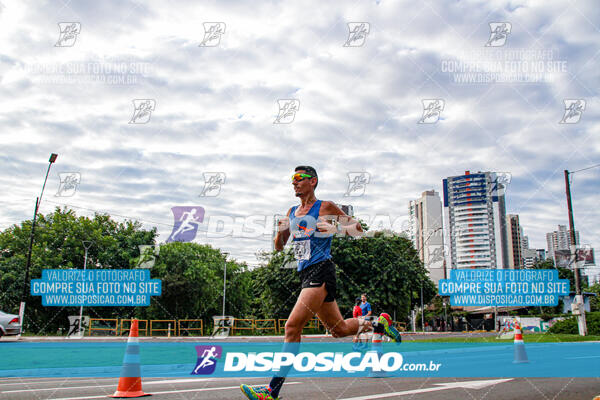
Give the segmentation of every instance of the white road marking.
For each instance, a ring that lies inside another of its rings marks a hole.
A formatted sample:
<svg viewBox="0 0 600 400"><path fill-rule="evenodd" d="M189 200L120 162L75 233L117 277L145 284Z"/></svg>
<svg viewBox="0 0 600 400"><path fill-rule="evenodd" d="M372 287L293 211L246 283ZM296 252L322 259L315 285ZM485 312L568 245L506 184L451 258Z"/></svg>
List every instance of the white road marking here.
<svg viewBox="0 0 600 400"><path fill-rule="evenodd" d="M397 396L418 394L458 388L479 389L484 387L510 381L513 379L498 379L496 380L489 380L469 381L457 382L441 383L435 384L439 387L425 388L417 389L399 392L378 394L363 396L341 399L342 400L368 400L386 398Z"/></svg>

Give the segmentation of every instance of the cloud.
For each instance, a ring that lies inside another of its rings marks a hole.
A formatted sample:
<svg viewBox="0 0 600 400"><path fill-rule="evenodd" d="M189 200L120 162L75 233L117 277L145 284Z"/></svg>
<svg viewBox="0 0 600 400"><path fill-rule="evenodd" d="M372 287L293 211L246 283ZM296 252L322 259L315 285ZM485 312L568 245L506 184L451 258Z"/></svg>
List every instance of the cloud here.
<svg viewBox="0 0 600 400"><path fill-rule="evenodd" d="M289 179L295 165L310 164L317 168L321 181L317 193L321 198L354 205L357 214L384 214L405 219L409 201L430 188L441 192L442 179L469 170L509 171L514 177L507 195L508 213L518 213L533 247L545 247L545 233L567 223L562 172L597 164L600 152L597 72L597 9L590 4L551 5L544 2L512 2L498 0L433 3L366 2L350 5L229 2L226 8L219 4L110 2L99 4L37 5L31 2L11 3L0 11L0 20L6 33L0 41L0 98L4 106L0 113L0 160L4 168L0 183L4 190L0 229L30 217L32 204L39 192L50 152L60 153L48 181L42 212L49 212L58 204L71 204L82 215L98 210L143 221L146 227L158 226L161 242L171 233L173 205L197 205L205 208L207 217L261 215L267 217L284 212L296 202ZM443 67L500 61L500 72L511 72L507 61L520 61L519 49L543 51L559 72L545 68L542 82L466 83L456 80L467 75ZM593 222L600 216L594 204L598 191L597 168L576 174L573 188L577 228L586 243L598 244L600 235ZM254 251L272 247L267 238L208 238L201 233L196 240L221 247L238 259L255 263ZM83 179L76 195L70 198L55 198L60 171L80 171ZM559 125L566 98L585 98L588 104L579 124ZM363 197L343 197L348 185L347 172L368 171L372 178ZM513 26L504 47L484 48L490 34L489 22L509 21ZM416 124L423 112L422 99L443 98L442 120L435 124ZM342 47L348 36L348 22L368 22L371 28L363 47ZM59 22L80 22L82 28L73 47L56 47ZM203 22L226 22L226 31L217 47L198 47L204 35ZM130 124L135 99L154 99L157 105L147 124ZM218 197L200 197L206 172L224 172L227 178ZM300 107L293 123L277 125L278 99L300 99Z"/></svg>

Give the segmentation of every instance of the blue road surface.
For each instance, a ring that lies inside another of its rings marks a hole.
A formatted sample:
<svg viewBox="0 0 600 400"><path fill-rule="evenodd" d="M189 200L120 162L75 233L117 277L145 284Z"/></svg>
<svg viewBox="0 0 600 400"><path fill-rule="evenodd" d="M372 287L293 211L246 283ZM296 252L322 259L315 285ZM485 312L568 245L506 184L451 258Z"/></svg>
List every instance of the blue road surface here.
<svg viewBox="0 0 600 400"><path fill-rule="evenodd" d="M426 378L457 377L600 377L600 342L581 342L576 343L525 343L525 349L529 363L514 363L514 344L490 343L404 343L400 345L385 343L380 358L389 353L399 353L401 362L396 370L385 373L389 377ZM16 342L1 344L0 349L0 377L26 377L30 378L67 377L119 377L127 343L59 343L38 343ZM216 346L214 342L142 343L139 348L142 377L190 377L199 360L195 346ZM217 343L222 349L219 358L215 358L216 368L208 377L270 377L274 372L270 369L263 371L237 370L232 372L224 370L226 355L236 353L268 355L282 351L282 342L253 343L243 342ZM333 358L336 353L344 357L353 352L351 343L320 343L303 343L300 352L313 354L330 353ZM356 372L331 368L325 371L290 371L289 377L364 377L372 373L370 368ZM355 354L348 364L357 368L367 353ZM304 366L308 363L306 356Z"/></svg>

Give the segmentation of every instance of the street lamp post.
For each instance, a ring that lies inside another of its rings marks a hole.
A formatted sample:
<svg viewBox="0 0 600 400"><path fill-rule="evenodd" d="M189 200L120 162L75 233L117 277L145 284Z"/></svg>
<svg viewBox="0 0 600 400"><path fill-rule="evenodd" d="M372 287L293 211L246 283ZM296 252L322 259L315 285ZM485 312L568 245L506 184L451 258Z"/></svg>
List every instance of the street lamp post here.
<svg viewBox="0 0 600 400"><path fill-rule="evenodd" d="M93 242L89 241L83 241L84 249L85 249L84 260L84 271L86 270L87 262L88 251L91 246ZM83 302L80 307L79 318L79 326L81 330L83 327L82 318L83 306Z"/></svg>
<svg viewBox="0 0 600 400"><path fill-rule="evenodd" d="M424 255L425 246L434 233L435 233L440 230L442 230L442 227L439 227L434 230L430 232L426 239L423 242L418 250L418 253L421 253L422 250ZM423 333L425 331L424 324L424 314L423 293L423 282L421 282L421 294L420 298L421 304L421 315L422 329Z"/></svg>
<svg viewBox="0 0 600 400"><path fill-rule="evenodd" d="M37 215L42 199L47 180L51 166L56 160L58 155L54 153L51 153L45 178L40 196L36 200L31 230L25 271L25 275L19 311L19 320L21 324L21 331L23 331L24 326L25 300L27 295L29 284L29 272L31 263L32 251Z"/></svg>
<svg viewBox="0 0 600 400"><path fill-rule="evenodd" d="M574 255L574 274L576 290L575 303L578 308L578 317L577 315L579 335L586 336L587 332L585 310L583 306L584 302L581 290L581 280L577 257L577 243L574 225L574 221L569 178L569 171L564 169L567 202L569 222L570 232L570 244L571 254Z"/></svg>
<svg viewBox="0 0 600 400"><path fill-rule="evenodd" d="M223 295L222 314L223 318L225 318L225 311L226 291L226 281L227 257L229 253L222 253L225 255L224 264L224 276L223 281L224 279L223 288Z"/></svg>

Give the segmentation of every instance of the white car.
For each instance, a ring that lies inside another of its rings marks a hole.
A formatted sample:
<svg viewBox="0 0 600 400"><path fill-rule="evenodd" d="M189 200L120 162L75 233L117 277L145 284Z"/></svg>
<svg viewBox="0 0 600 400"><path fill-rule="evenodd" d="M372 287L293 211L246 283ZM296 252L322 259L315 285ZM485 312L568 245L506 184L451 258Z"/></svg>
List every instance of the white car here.
<svg viewBox="0 0 600 400"><path fill-rule="evenodd" d="M0 336L7 335L17 335L21 333L21 326L18 315L4 313L4 312L0 311Z"/></svg>

